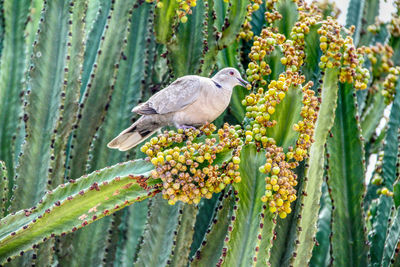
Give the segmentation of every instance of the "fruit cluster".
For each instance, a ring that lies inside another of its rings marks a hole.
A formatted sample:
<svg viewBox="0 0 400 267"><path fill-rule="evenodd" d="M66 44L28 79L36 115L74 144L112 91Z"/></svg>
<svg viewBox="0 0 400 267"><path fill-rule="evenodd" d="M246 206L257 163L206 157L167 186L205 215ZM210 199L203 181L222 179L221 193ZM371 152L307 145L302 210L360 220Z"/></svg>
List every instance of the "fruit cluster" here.
<svg viewBox="0 0 400 267"><path fill-rule="evenodd" d="M277 33L273 33L270 29L266 28L261 31L261 36L255 36L254 39L253 46L251 47L251 51L249 55L250 62L246 71L247 76L249 82L259 82L261 86L265 86L267 83L265 76L270 74L271 70L269 66L265 60L265 57L270 54L274 50L276 45L281 45L285 40L285 36L281 34Z"/></svg>
<svg viewBox="0 0 400 267"><path fill-rule="evenodd" d="M186 23L188 19L187 15L192 13L191 8L196 6L196 0L175 0L179 3L179 7L176 11L178 17L181 23ZM156 0L157 3L156 6L158 8L163 8L164 6L163 2L159 1L161 0ZM151 3L155 1L155 0L147 0L145 1Z"/></svg>
<svg viewBox="0 0 400 267"><path fill-rule="evenodd" d="M267 144L265 158L266 156L266 163L259 168L259 172L267 174L266 180L265 194L261 199L262 202L268 202L270 213L278 213L281 218L285 218L291 212L290 203L296 200L296 191L294 187L297 185L297 177L293 170L294 165L287 162L287 155L283 152L283 148L275 145L275 142L271 137Z"/></svg>
<svg viewBox="0 0 400 267"><path fill-rule="evenodd" d="M396 12L392 14L392 17L390 22L388 26L388 30L390 31L391 36L398 37L400 36L400 17L398 13ZM400 1L396 0L394 3L396 7L395 10L400 10Z"/></svg>
<svg viewBox="0 0 400 267"><path fill-rule="evenodd" d="M257 146L265 149L266 163L259 170L267 175L265 179L266 183L266 191L261 200L268 203L270 212L279 214L280 218L285 218L291 211L290 205L296 198L297 177L294 170L304 158L308 157L308 151L313 141L314 128L317 117L319 103L314 91L311 90L312 82L303 85L305 81L305 76L298 73L305 60L305 36L310 32L310 27L320 20L321 16L313 5L309 7L304 4L299 3L299 21L295 23L289 38L287 41L284 36L275 32L272 27L265 27L259 36L254 37L254 42L249 55L250 61L247 71L248 79L256 90L252 92L243 99L242 103L246 108L245 143L255 142ZM267 135L268 129L275 126L277 122L270 119L276 110L277 105L284 100L288 90L302 90L303 96L302 100L303 106L300 113L303 119L293 126L294 130L300 133L295 148L288 146L286 154L283 148L276 145L276 141ZM271 71L268 65L268 56L277 46L281 47L284 55L281 59L281 63L286 66L286 71L279 75L279 79L266 82ZM271 9L266 12L266 17L269 11L275 11ZM271 2L271 6L275 3Z"/></svg>
<svg viewBox="0 0 400 267"><path fill-rule="evenodd" d="M382 94L385 98L385 102L388 104L392 102L394 99L396 86L400 72L400 67L392 67L389 69L389 73L386 77L383 83L383 87Z"/></svg>
<svg viewBox="0 0 400 267"><path fill-rule="evenodd" d="M251 0L247 7L247 11L245 19L240 32L239 35L240 38L245 40L247 41L251 40L254 34L251 29L251 21L253 12L258 10L263 3L263 1L261 0Z"/></svg>
<svg viewBox="0 0 400 267"><path fill-rule="evenodd" d="M293 129L299 133L299 137L296 143L296 148L294 152L287 152L288 159L294 158L298 163L308 156L308 151L311 145L314 140L313 139L315 124L317 119L318 113L319 103L317 97L314 96L315 92L311 89L314 83L310 81L302 87L303 97L302 101L303 105L300 114L303 118L303 120L293 125Z"/></svg>
<svg viewBox="0 0 400 267"><path fill-rule="evenodd" d="M367 86L370 76L369 71L365 68L361 68L364 61L363 52L363 48L356 49L350 36L343 38L341 34L342 26L335 20L329 17L327 19L318 30L318 34L320 35L320 47L323 53L320 59L319 67L322 69L331 68L340 68L340 74L339 79L342 83L346 82L350 83L354 83L356 89L362 90L367 88Z"/></svg>
<svg viewBox="0 0 400 267"><path fill-rule="evenodd" d="M211 135L216 129L215 125L211 124L198 129L179 129L177 133L173 131L166 131L157 137L153 137L149 142L142 146L141 151L146 153L155 168L152 172L152 177L161 179L163 183L162 193L164 198L168 199L168 203L172 205L179 201L191 204L193 203L197 204L202 197L211 198L213 193L218 193L228 185L232 183L236 183L242 181L239 170L240 157L240 153L242 142L235 128L226 124L218 131L217 135ZM228 160L219 164L215 160L229 150L233 151L232 157ZM204 133L205 137L203 142L200 135Z"/></svg>
<svg viewBox="0 0 400 267"><path fill-rule="evenodd" d="M188 19L187 15L192 13L191 7L195 7L196 5L196 0L176 0L179 4L179 8L176 12L178 16L178 17L182 23L186 23Z"/></svg>
<svg viewBox="0 0 400 267"><path fill-rule="evenodd" d="M364 51L367 57L371 63L373 77L379 77L383 76L382 74L388 73L390 68L394 66L393 62L391 59L393 55L394 52L392 48L388 45L387 44L383 45L381 43L377 43L376 45L364 48Z"/></svg>

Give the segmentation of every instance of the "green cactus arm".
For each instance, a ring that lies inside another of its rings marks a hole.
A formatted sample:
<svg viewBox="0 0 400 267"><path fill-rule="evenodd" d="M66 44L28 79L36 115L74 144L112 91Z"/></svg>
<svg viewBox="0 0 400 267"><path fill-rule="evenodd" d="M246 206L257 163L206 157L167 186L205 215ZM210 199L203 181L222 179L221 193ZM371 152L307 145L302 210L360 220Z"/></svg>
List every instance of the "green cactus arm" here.
<svg viewBox="0 0 400 267"><path fill-rule="evenodd" d="M113 265L116 258L116 252L119 247L119 242L121 238L119 228L121 225L122 215L126 209L124 209L115 213L111 216L108 216L111 218L111 222L108 226L106 233L101 233L107 240L101 239L104 243L102 247L102 252L103 254L101 258L102 263L106 266ZM95 257L99 254L95 252L93 255ZM140 201L136 203L141 203Z"/></svg>
<svg viewBox="0 0 400 267"><path fill-rule="evenodd" d="M395 98L391 110L385 140L384 154L382 167L382 171L383 183L389 190L393 190L393 185L397 177L397 170L396 165L398 161L399 153L398 144L399 146L399 140L398 140L400 124L400 83L397 83L396 88Z"/></svg>
<svg viewBox="0 0 400 267"><path fill-rule="evenodd" d="M108 17L110 13L112 1L102 0L96 2L95 9L96 7L96 16L94 21L92 21L92 10L93 6L88 7L88 13L90 17L88 17L88 23L85 28L86 35L85 42L84 63L83 67L81 89L81 99L89 81L91 72L93 71L94 64L96 60L97 54L101 44L101 39L104 34L106 25L108 21Z"/></svg>
<svg viewBox="0 0 400 267"><path fill-rule="evenodd" d="M201 67L201 71L206 75L210 75L215 65L215 60L220 50L231 45L235 40L239 33L247 12L246 8L249 2L248 0L234 0L229 3L228 7L221 1L210 3L213 1L208 1L207 22L207 46L208 48L204 56L204 63Z"/></svg>
<svg viewBox="0 0 400 267"><path fill-rule="evenodd" d="M364 3L364 14L362 22L362 27L360 33L359 46L365 45L369 45L375 36L370 32L367 29L368 26L375 23L375 19L379 14L379 5L380 1L378 0L365 0Z"/></svg>
<svg viewBox="0 0 400 267"><path fill-rule="evenodd" d="M355 26L355 31L353 35L353 40L355 45L357 46L359 42L360 36L360 34L362 30L362 21L364 12L365 0L350 0L349 5L347 12L346 23L346 27L349 27L353 25Z"/></svg>
<svg viewBox="0 0 400 267"><path fill-rule="evenodd" d="M376 209L377 209L375 218L372 223L371 230L368 237L371 245L369 253L370 257L370 262L369 266L376 267L380 266L383 256L383 251L389 225L388 221L390 217L391 209L394 203L392 198L383 195L379 197Z"/></svg>
<svg viewBox="0 0 400 267"><path fill-rule="evenodd" d="M149 211L149 215L143 235L142 240L137 257L137 260L133 266L166 266L173 244L173 233L176 229L178 225L179 210L181 203L172 206L168 204L166 200L165 201L160 194L151 200L152 202Z"/></svg>
<svg viewBox="0 0 400 267"><path fill-rule="evenodd" d="M51 138L58 117L59 111L61 89L64 76L65 57L67 42L69 1L64 1L58 0L46 2L42 14L43 21L40 25L36 43L33 49L32 66L29 73L28 87L24 117L26 130L26 135L22 150L22 154L19 158L19 163L16 169L16 182L17 188L14 194L16 196L11 205L13 211L28 207L38 202L43 195L47 184L47 173L49 170Z"/></svg>
<svg viewBox="0 0 400 267"><path fill-rule="evenodd" d="M394 195L393 198L395 206L397 209L400 205L400 182L398 181L396 181L393 187L393 191Z"/></svg>
<svg viewBox="0 0 400 267"><path fill-rule="evenodd" d="M179 211L180 215L178 221L178 225L174 239L173 246L168 263L167 261L168 266L173 266L177 267L184 266L188 263L190 251L191 244L193 240L194 231L194 227L196 220L196 216L198 212L198 209L196 205L185 204L181 205L181 209Z"/></svg>
<svg viewBox="0 0 400 267"><path fill-rule="evenodd" d="M400 238L400 209L397 209L397 210L392 221L390 228L388 229L388 233L386 238L385 245L383 251L383 255L381 265L383 267L389 267L392 260L395 256L398 245Z"/></svg>
<svg viewBox="0 0 400 267"><path fill-rule="evenodd" d="M340 84L339 88L338 107L336 111L335 123L331 131L332 137L328 139L327 148L329 154L328 185L331 191L331 196L333 200L332 223L332 254L334 266L339 266L350 263L353 266L366 266L368 249L364 223L363 198L365 191L364 177L365 171L363 162L364 156L362 139L356 116L357 110L355 103L355 92L351 84Z"/></svg>
<svg viewBox="0 0 400 267"><path fill-rule="evenodd" d="M210 52L215 50L217 45L217 34L216 21L219 17L216 14L215 5L219 5L221 4L218 0L217 2L210 0L204 0L205 10L205 15L204 13L206 26L204 29L205 31L205 38L202 42L206 41L208 43L204 47L203 54L204 52L204 62L201 66L201 73L205 75L210 75L213 67L213 63L215 54Z"/></svg>
<svg viewBox="0 0 400 267"><path fill-rule="evenodd" d="M253 255L255 254L259 238L258 234L259 232L261 218L263 210L263 204L261 200L265 190L265 180L262 173L258 169L265 161L265 157L264 153L258 152L255 144L244 146L241 152L241 160L239 169L242 177L242 181L234 185L235 202L234 211L231 217L231 222L228 229L228 233L225 239L225 243L222 256L222 266L248 266L255 263ZM272 224L272 220L264 223L267 224ZM265 236L261 238L271 238L271 236ZM264 261L263 258L258 260Z"/></svg>
<svg viewBox="0 0 400 267"><path fill-rule="evenodd" d="M212 226L212 221L215 217L224 195L223 193L218 193L210 199L205 198L201 199L200 203L198 205L198 209L199 209L195 225L195 230L191 247L191 251L189 256L191 260L197 251L199 250L206 235L211 224Z"/></svg>
<svg viewBox="0 0 400 267"><path fill-rule="evenodd" d="M123 211L126 213L121 217L121 223L118 227L121 235L123 235L123 239L118 241L118 246L116 251L116 255L113 264L116 267L125 266L123 267L133 266L138 247L144 230L147 218L148 206L148 200L135 203Z"/></svg>
<svg viewBox="0 0 400 267"><path fill-rule="evenodd" d="M160 180L152 179L146 180L153 167L151 163L141 160L123 163L94 172L68 184L62 184L53 191L48 192L38 205L30 209L19 211L13 215L9 215L1 220L0 247L0 263L12 258L21 252L31 249L33 244L40 243L52 236L58 236L73 231L114 212L134 202L150 197L157 192L156 185L160 184Z"/></svg>
<svg viewBox="0 0 400 267"><path fill-rule="evenodd" d="M297 239L299 242L295 246L294 252L297 256L292 258L292 265L295 267L307 265L311 257L312 249L315 243L314 239L316 231L316 226L318 217L319 205L321 194L321 189L323 177L324 163L323 159L325 154L324 147L328 133L332 126L334 121L338 88L338 69L327 69L324 75L323 80L321 96L321 104L315 128L314 137L315 141L310 148L310 157L308 161L308 166L305 176L308 180L303 179L305 184L302 189L304 193L300 199L302 207L299 214L301 219L297 222Z"/></svg>
<svg viewBox="0 0 400 267"><path fill-rule="evenodd" d="M86 3L87 7L87 11L85 21L85 27L84 31L86 35L84 39L86 40L89 39L89 34L91 34L95 26L95 24L99 22L99 16L100 16L99 12L103 12L102 7L103 7L105 2L100 0L87 0ZM108 14L108 10L104 13ZM110 4L112 3L109 0ZM104 23L103 26L104 28Z"/></svg>
<svg viewBox="0 0 400 267"><path fill-rule="evenodd" d="M322 188L322 192L319 215L318 222L318 229L316 235L316 239L319 244L314 246L310 263L310 267L329 266L330 260L331 260L330 253L330 245L331 225L332 205L330 197L326 183L324 181Z"/></svg>
<svg viewBox="0 0 400 267"><path fill-rule="evenodd" d="M386 106L383 95L379 91L373 95L372 98L372 102L368 105L367 105L365 110L361 118L360 124L361 126L362 131L362 135L365 140L370 140L373 135L374 134L379 123L383 115L384 109L385 111Z"/></svg>
<svg viewBox="0 0 400 267"><path fill-rule="evenodd" d="M5 18L4 5L4 1L1 1L0 6L1 10L0 15L0 57L1 59L1 54L3 50L3 46L5 31Z"/></svg>
<svg viewBox="0 0 400 267"><path fill-rule="evenodd" d="M113 222L114 216L107 216L107 217L93 223L84 228L79 231L67 236L62 244L60 244L59 263L62 265L69 264L73 266L98 266L103 263L103 259L106 255L104 250L107 246L107 238L109 238L109 231ZM71 247L65 250L65 246L69 245L71 241ZM69 253L74 255L79 253L80 257L71 256ZM88 246L89 241L92 245Z"/></svg>
<svg viewBox="0 0 400 267"><path fill-rule="evenodd" d="M290 38L290 32L291 32L294 25L298 19L298 17L297 4L294 2L290 0L281 0L276 3L277 10L283 17L283 19L274 22L274 26L279 28L279 33L283 34L287 37L285 38Z"/></svg>
<svg viewBox="0 0 400 267"><path fill-rule="evenodd" d="M71 144L71 152L72 159L69 160L68 165L71 168L68 174L69 178L79 177L85 172L89 151L95 135L105 116L109 102L110 96L114 88L115 78L121 56L121 52L124 45L124 41L127 31L128 20L132 15L133 0L126 1L120 0L116 0L109 15L105 28L104 36L97 54L96 62L91 73L79 110L77 129L73 133L73 138Z"/></svg>
<svg viewBox="0 0 400 267"><path fill-rule="evenodd" d="M189 74L198 74L203 56L203 45L204 9L204 5L203 1L197 1L196 7L192 8L192 14L188 17L188 21L185 23L180 23L176 29L173 37L167 46L168 50L168 58L170 62L174 77L180 77Z"/></svg>
<svg viewBox="0 0 400 267"><path fill-rule="evenodd" d="M82 68L77 66L83 66L84 46L84 37L85 17L87 9L86 1L82 0L75 0L73 7L70 7L69 22L68 41L71 44L67 46L66 59L65 57L67 71L65 74L63 86L61 94L61 100L58 118L55 129L56 133L53 135L52 140L50 169L53 171L48 174L49 183L48 187L52 188L64 182L65 167L65 163L67 156L65 152L70 134L76 121L76 115L78 108L78 103L80 95L81 78Z"/></svg>
<svg viewBox="0 0 400 267"><path fill-rule="evenodd" d="M174 30L178 22L176 12L179 6L177 1L173 0L161 0L162 7L156 9L155 23L154 28L157 42L164 44L168 43L173 35Z"/></svg>
<svg viewBox="0 0 400 267"><path fill-rule="evenodd" d="M314 82L314 88L318 87L318 80L321 78L319 66L318 65L320 61L320 57L322 53L319 47L320 43L319 39L320 35L317 32L321 25L316 25L310 26L310 31L305 36L305 53L306 57L304 66L301 68L307 80Z"/></svg>
<svg viewBox="0 0 400 267"><path fill-rule="evenodd" d="M149 18L154 5L144 3L133 10L132 19L130 23L126 46L123 51L123 58L122 58L115 83L115 87L104 122L101 126L98 132L90 152L91 156L89 162L90 170L98 169L111 164L114 164L123 160L126 154L119 151L106 148L106 144L131 124L131 119L134 115L130 111L134 107L142 97L141 84L144 74L144 67L146 59L145 48L147 28L150 23Z"/></svg>
<svg viewBox="0 0 400 267"><path fill-rule="evenodd" d="M259 238L261 237L256 248L256 252L253 258L256 257L258 262L252 266L260 267L265 266L269 264L272 253L271 249L273 245L275 234L276 226L276 216L267 211L266 206L262 207L264 209L262 218L260 223ZM262 228L261 226L262 223Z"/></svg>
<svg viewBox="0 0 400 267"><path fill-rule="evenodd" d="M253 31L254 35L260 35L261 31L262 31L263 27L265 27L267 23L265 18L266 6L267 5L263 4L261 5L260 5L258 10L254 11L253 12L250 23L251 25L251 30Z"/></svg>
<svg viewBox="0 0 400 267"><path fill-rule="evenodd" d="M14 165L12 139L16 134L19 118L23 109L20 100L20 95L22 91L25 68L25 54L20 52L25 50L25 46L24 30L29 11L29 0L19 1L7 0L3 2L5 28L4 29L4 39L2 43L3 46L1 54L0 73L0 110L4 112L0 112L0 159L5 161L9 174L10 181L9 186L11 195L11 190L14 184ZM12 197L9 194L8 198Z"/></svg>
<svg viewBox="0 0 400 267"><path fill-rule="evenodd" d="M195 267L200 267L208 265L216 265L221 255L224 244L224 238L227 233L233 211L234 201L233 197L232 190L227 190L225 193L221 193L219 202L215 209L215 215L212 219L209 227L198 251L197 250L192 259L190 266Z"/></svg>
<svg viewBox="0 0 400 267"><path fill-rule="evenodd" d="M28 63L32 54L33 44L36 38L40 19L42 17L41 10L43 9L44 1L45 0L31 0L30 3L29 18L26 25L25 30L25 56Z"/></svg>
<svg viewBox="0 0 400 267"><path fill-rule="evenodd" d="M247 5L249 4L249 0L232 0L229 5L227 17L226 17L228 24L223 26L223 29L221 37L218 41L218 46L220 50L229 45L235 40L240 30L245 18L247 11Z"/></svg>
<svg viewBox="0 0 400 267"><path fill-rule="evenodd" d="M273 127L267 129L267 135L273 138L277 141L277 145L282 146L285 150L290 146L294 146L298 136L298 132L292 130L294 124L302 119L300 113L302 106L302 100L303 96L300 87L295 87L291 86L288 90L284 99L280 104L276 106L276 112L271 116L271 120L276 120L277 124Z"/></svg>
<svg viewBox="0 0 400 267"><path fill-rule="evenodd" d="M141 96L141 80L144 74L145 48L145 41L149 15L152 5L144 3L134 8L132 14L132 19L129 23L129 29L126 46L124 48L122 58L115 82L114 89L107 113L104 121L97 133L90 150L90 155L88 163L88 170L93 171L100 168L126 160L126 154L117 150L112 150L107 148L107 143L131 123L132 112L130 112L131 108L137 104ZM99 221L74 234L73 241L74 250L82 254L82 257L66 257L65 262L70 262L78 266L92 266L101 264L104 257L112 262L113 255L115 246L105 251L107 247L107 241L110 237L108 233L112 223L115 224L114 219L118 220L119 214L111 218ZM95 235L95 241L92 246L87 246L87 240L92 240Z"/></svg>
<svg viewBox="0 0 400 267"><path fill-rule="evenodd" d="M388 128L386 134L383 160L382 167L382 171L383 185L390 190L393 190L393 184L396 178L396 172L399 152L398 147L399 142L398 139L400 123L400 82L396 86L396 93L389 119ZM381 263L383 255L384 244L388 227L388 221L390 217L390 210L394 203L392 198L381 195L377 207L377 218L373 225L369 236L369 240L371 243L370 253L371 257L371 266L379 266Z"/></svg>
<svg viewBox="0 0 400 267"><path fill-rule="evenodd" d="M0 160L0 219L4 217L6 214L6 207L8 196L8 189L9 191L8 185L9 181L8 179L8 175L5 162Z"/></svg>

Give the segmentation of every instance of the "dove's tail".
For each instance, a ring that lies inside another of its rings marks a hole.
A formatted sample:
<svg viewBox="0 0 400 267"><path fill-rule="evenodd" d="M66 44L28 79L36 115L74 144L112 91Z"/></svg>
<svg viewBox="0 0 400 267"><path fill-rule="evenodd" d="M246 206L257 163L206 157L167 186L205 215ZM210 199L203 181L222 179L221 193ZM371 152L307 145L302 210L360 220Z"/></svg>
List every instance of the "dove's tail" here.
<svg viewBox="0 0 400 267"><path fill-rule="evenodd" d="M125 151L130 149L141 143L159 129L162 127L153 120L147 116L143 116L140 118L128 128L123 131L116 137L110 142L106 145L110 148L118 149L121 151Z"/></svg>

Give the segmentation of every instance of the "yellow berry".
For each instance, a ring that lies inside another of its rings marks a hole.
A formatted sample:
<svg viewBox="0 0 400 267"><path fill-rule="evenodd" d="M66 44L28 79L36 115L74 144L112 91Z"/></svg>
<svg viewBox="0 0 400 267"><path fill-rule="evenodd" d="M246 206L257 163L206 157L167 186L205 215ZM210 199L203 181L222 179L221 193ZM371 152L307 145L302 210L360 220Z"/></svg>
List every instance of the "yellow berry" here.
<svg viewBox="0 0 400 267"><path fill-rule="evenodd" d="M187 16L184 16L180 19L182 23L186 23L188 19Z"/></svg>
<svg viewBox="0 0 400 267"><path fill-rule="evenodd" d="M278 174L280 172L280 168L277 166L276 166L272 168L272 173L274 174Z"/></svg>
<svg viewBox="0 0 400 267"><path fill-rule="evenodd" d="M271 106L269 106L267 110L269 112L267 113L273 114L275 112L275 108Z"/></svg>
<svg viewBox="0 0 400 267"><path fill-rule="evenodd" d="M240 162L240 158L235 156L235 157L232 158L233 163L235 164L239 164Z"/></svg>

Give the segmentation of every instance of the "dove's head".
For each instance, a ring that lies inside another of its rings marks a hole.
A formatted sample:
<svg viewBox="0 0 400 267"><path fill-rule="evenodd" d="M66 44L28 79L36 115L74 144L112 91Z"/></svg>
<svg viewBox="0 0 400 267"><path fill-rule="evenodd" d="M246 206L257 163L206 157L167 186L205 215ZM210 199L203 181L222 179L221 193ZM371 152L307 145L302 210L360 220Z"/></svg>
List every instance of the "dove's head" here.
<svg viewBox="0 0 400 267"><path fill-rule="evenodd" d="M227 89L232 90L234 86L239 85L243 86L244 88L249 83L243 79L240 74L239 71L234 68L232 68L228 67L221 70L216 74L213 76L212 80L219 84L224 88Z"/></svg>

